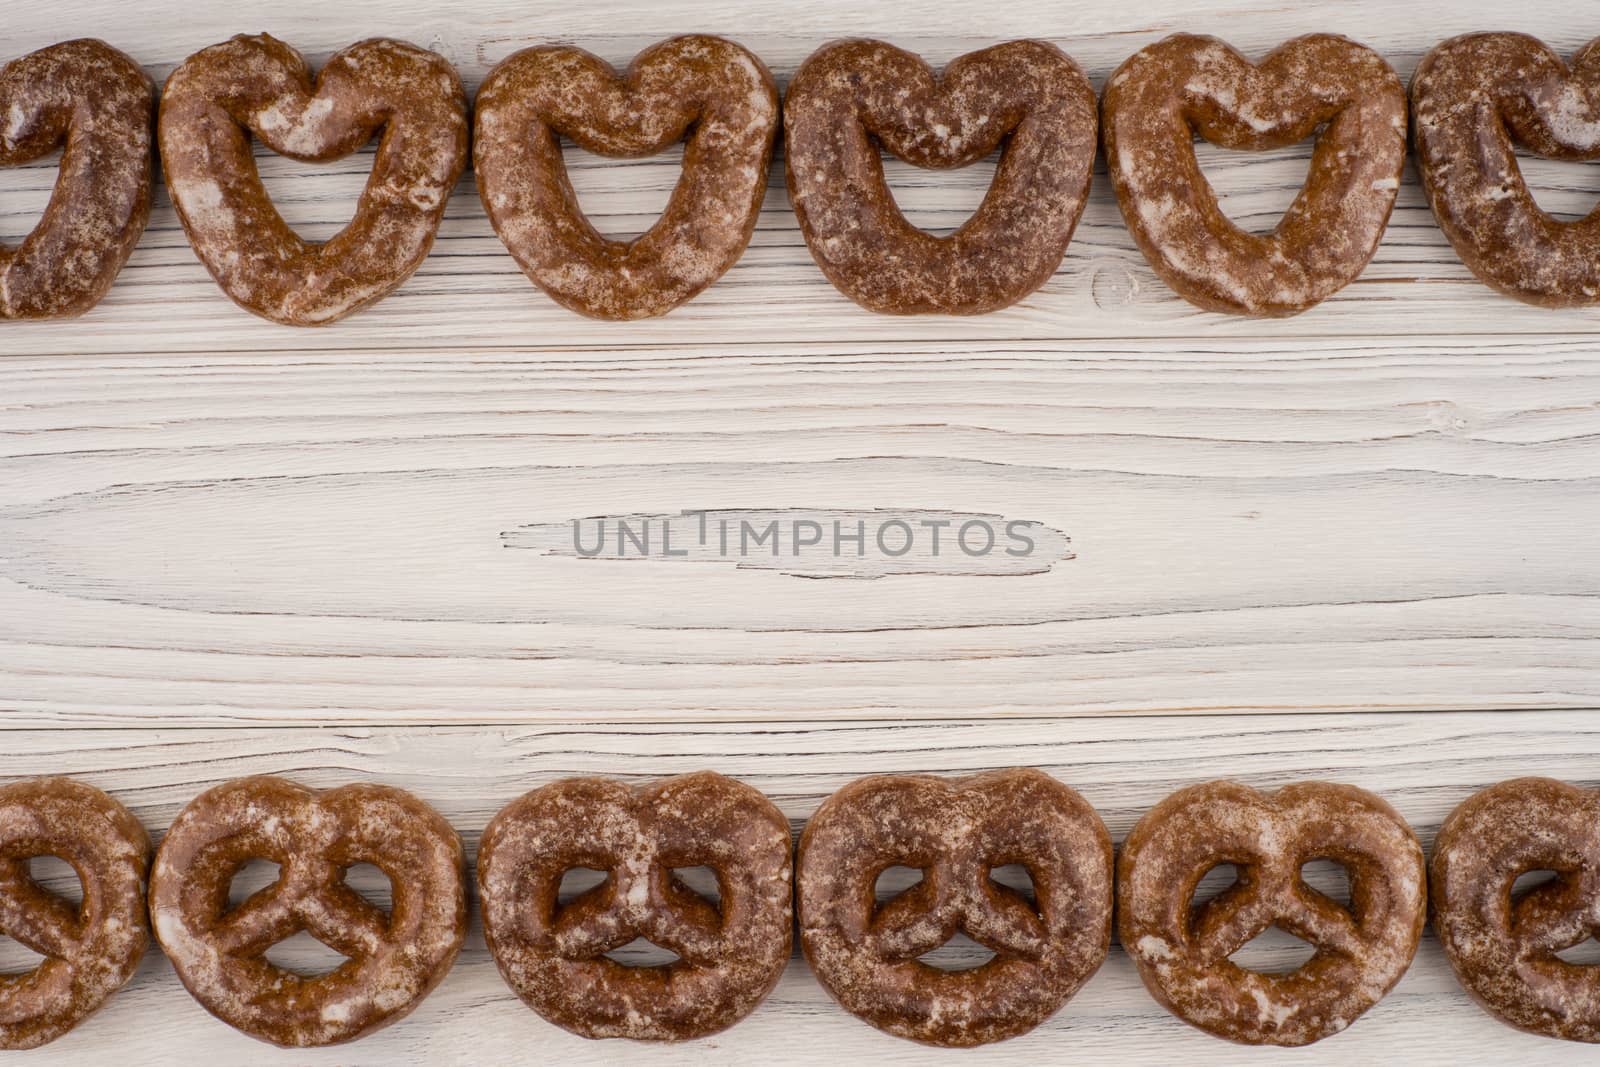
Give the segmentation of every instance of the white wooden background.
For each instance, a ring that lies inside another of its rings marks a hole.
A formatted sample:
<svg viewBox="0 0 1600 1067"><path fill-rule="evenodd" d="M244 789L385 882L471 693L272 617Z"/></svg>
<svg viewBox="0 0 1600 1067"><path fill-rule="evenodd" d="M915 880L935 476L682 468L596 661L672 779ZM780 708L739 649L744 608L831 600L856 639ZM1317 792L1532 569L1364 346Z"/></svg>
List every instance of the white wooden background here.
<svg viewBox="0 0 1600 1067"><path fill-rule="evenodd" d="M0 763L0 777L69 772L117 793L157 832L200 789L239 774L275 771L321 786L364 777L416 789L469 838L514 794L569 773L653 776L710 765L771 794L797 824L835 787L866 772L1042 766L1082 789L1121 839L1141 811L1181 784L1224 775L1267 786L1316 775L1381 791L1430 839L1444 813L1478 786L1521 772L1600 782L1600 578L1600 309L1546 312L1494 296L1458 264L1409 174L1382 248L1361 281L1302 318L1263 322L1199 313L1162 288L1124 231L1103 172L1066 260L1050 285L1012 310L975 319L889 318L860 311L829 287L806 255L776 169L752 249L715 288L666 319L619 326L562 311L528 284L494 237L465 175L431 256L407 286L371 311L319 332L272 326L233 307L196 262L160 186L149 231L107 300L79 321L0 325ZM1256 55L1300 32L1336 30L1379 48L1405 76L1436 41L1471 29L1524 29L1570 55L1600 27L1572 2L1185 0L1018 0L1010 4L681 0L565 4L496 0L283 0L264 12L215 1L64 0L8 7L0 21L0 59L78 35L104 36L162 79L183 56L237 32L272 31L317 61L365 35L396 35L445 53L473 90L495 61L533 42L575 42L620 65L649 42L684 31L724 32L761 54L782 83L820 42L842 35L882 36L938 62L1007 37L1046 36L1075 56L1098 86L1127 54L1177 29L1213 33ZM1154 1006L1120 952L1061 1015L1028 1038L949 1057L882 1036L834 1008L798 962L766 1006L725 1036L674 1050L583 1043L538 1021L499 982L476 929L456 970L412 1018L368 1040L311 1057L276 1052L216 1024L184 995L158 952L102 1014L33 1058L39 1062L444 1063L586 1060L650 1063L1121 1057L1136 1063L1274 1061L1190 1031ZM1074 556L1037 575L815 580L722 565L575 560L504 548L506 531L583 516L706 508L948 510L998 513L1065 531ZM1430 935L1410 976L1357 1027L1294 1058L1307 1062L1587 1062L1600 1053L1514 1034L1476 1011L1453 982ZM667 198L678 160L600 161L569 150L575 186L602 232L638 233ZM261 159L279 208L309 238L329 237L350 214L371 156L319 167ZM1230 214L1265 230L1293 197L1310 153L1306 147L1254 156L1200 149ZM917 224L948 231L979 202L993 165L934 175L891 164L895 194ZM49 164L0 171L0 239L15 241L34 224L55 175ZM1576 218L1600 195L1599 168L1524 161L1542 205Z"/></svg>

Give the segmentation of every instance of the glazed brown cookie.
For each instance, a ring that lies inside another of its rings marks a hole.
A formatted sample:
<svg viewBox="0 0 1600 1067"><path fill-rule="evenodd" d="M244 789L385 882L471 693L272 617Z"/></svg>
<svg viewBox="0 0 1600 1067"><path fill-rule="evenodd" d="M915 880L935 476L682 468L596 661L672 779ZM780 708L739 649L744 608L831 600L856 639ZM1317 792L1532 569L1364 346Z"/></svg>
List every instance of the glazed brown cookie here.
<svg viewBox="0 0 1600 1067"><path fill-rule="evenodd" d="M1528 1032L1575 1041L1600 1042L1600 968L1565 962L1556 954L1600 933L1600 793L1544 778L1525 778L1496 784L1470 797L1451 814L1438 834L1431 869L1431 892L1437 932L1457 978L1480 1005L1503 1022ZM1514 897L1513 888L1520 875L1539 870L1554 870L1556 877Z"/></svg>
<svg viewBox="0 0 1600 1067"><path fill-rule="evenodd" d="M665 314L711 285L740 258L753 233L763 198L778 120L778 94L770 74L756 57L732 41L693 34L658 43L637 56L623 77L597 57L573 47L545 46L514 53L491 72L477 96L474 159L481 198L494 228L530 279L567 308L601 319L635 319ZM632 241L609 240L597 232L580 210L563 162L559 136L569 137L588 151L615 158L653 155L685 138L682 175L660 220Z"/></svg>
<svg viewBox="0 0 1600 1067"><path fill-rule="evenodd" d="M1101 819L1076 792L1039 771L1016 769L951 780L925 776L874 776L855 781L827 799L806 826L799 848L796 882L803 952L821 983L847 1010L888 1033L938 1046L973 1046L1026 1033L1061 1007L1095 972L1108 954L1112 908L1112 845ZM918 959L962 931L995 954L985 964L966 971L945 971ZM909 890L880 906L874 899L878 876L895 865L920 868L923 878ZM1023 864L1034 886L1034 901L992 879L993 868Z"/></svg>
<svg viewBox="0 0 1600 1067"><path fill-rule="evenodd" d="M673 1041L709 1035L739 1022L763 1000L779 979L791 948L791 840L787 821L774 805L753 788L711 772L698 772L631 788L606 778L572 778L532 791L505 807L485 830L479 850L478 877L487 944L505 980L528 1006L552 1023L586 1037ZM631 967L605 955L641 937L680 957L664 967ZM577 867L605 871L605 881L563 904L558 898L562 876ZM677 878L673 869L706 866L716 874L720 899L713 904Z"/></svg>
<svg viewBox="0 0 1600 1067"><path fill-rule="evenodd" d="M150 81L132 59L102 41L82 38L45 48L0 66L0 166L21 165L62 149L56 187L39 223L16 249L0 245L0 319L43 319L77 315L94 306L108 291L142 234L148 219L152 171L151 136L153 97Z"/></svg>
<svg viewBox="0 0 1600 1067"><path fill-rule="evenodd" d="M285 1047L321 1046L357 1039L405 1016L435 987L451 966L467 932L464 858L459 837L436 811L409 793L383 785L355 784L318 794L275 776L238 779L202 793L181 812L162 842L150 880L150 912L156 935L186 988L209 1012L250 1036ZM305 978L265 959L267 948L304 930L348 959L328 974ZM344 883L344 869L363 862L378 866L393 884L393 906L387 915ZM279 880L232 907L228 901L232 878L254 858L280 864Z"/></svg>
<svg viewBox="0 0 1600 1067"><path fill-rule="evenodd" d="M1124 219L1146 259L1169 286L1192 303L1209 310L1259 316L1289 316L1308 309L1355 280L1375 253L1397 197L1406 149L1406 98L1400 79L1378 53L1341 37L1320 33L1290 40L1254 65L1227 44L1213 38L1178 33L1144 49L1123 63L1108 82L1103 101L1103 126L1108 167ZM1195 134L1229 149L1262 150L1291 145L1315 134L1317 139L1306 184L1271 235L1244 232L1223 213L1193 151Z"/></svg>
<svg viewBox="0 0 1600 1067"><path fill-rule="evenodd" d="M1600 300L1600 210L1572 223L1555 219L1540 208L1528 190L1516 158L1515 145L1554 160L1600 160L1600 39L1581 49L1570 68L1542 42L1519 33L1478 33L1453 38L1434 49L1419 65L1412 86L1418 169L1437 220L1467 267L1487 284L1522 301L1552 307L1592 304Z"/></svg>
<svg viewBox="0 0 1600 1067"><path fill-rule="evenodd" d="M1385 995L1406 971L1417 949L1427 910L1422 848L1407 823L1383 800L1355 787L1316 782L1296 783L1268 795L1228 781L1180 789L1144 816L1126 840L1118 865L1118 934L1148 989L1174 1015L1211 1034L1246 1044L1301 1046L1340 1032ZM1315 946L1311 959L1288 974L1259 973L1241 967L1228 957L1273 925ZM1351 895L1349 909L1307 886L1300 867L1316 858L1337 862L1349 873ZM1237 882L1217 896L1195 906L1196 887L1212 868L1229 863L1238 869Z"/></svg>
<svg viewBox="0 0 1600 1067"><path fill-rule="evenodd" d="M0 931L46 958L31 972L6 976L0 987L0 1049L36 1048L71 1030L131 978L150 940L145 912L145 882L152 847L143 828L126 808L96 788L65 778L41 778L0 787ZM30 875L28 860L42 856L57 856L75 869L82 886L82 902L76 907L39 885Z"/></svg>
<svg viewBox="0 0 1600 1067"><path fill-rule="evenodd" d="M1094 92L1078 66L1056 47L1038 40L1013 41L959 57L939 77L919 57L879 41L847 40L825 45L803 63L788 88L784 109L787 178L791 199L808 247L823 272L841 292L870 310L888 313L980 314L1013 304L1044 284L1061 262L1088 196L1098 125ZM979 210L953 234L941 238L912 226L897 207L883 174L879 144L913 166L942 169L967 166L1002 148L993 183Z"/></svg>
<svg viewBox="0 0 1600 1067"><path fill-rule="evenodd" d="M467 154L466 98L453 68L440 56L402 42L380 38L362 41L332 56L313 83L305 61L293 48L269 36L237 36L192 55L168 78L160 104L159 135L163 166L174 205L195 252L226 293L243 308L276 322L302 326L327 324L378 301L402 284L426 257ZM259 178L249 142L252 134L274 151L305 162L327 162L355 152L382 130L373 168L350 224L325 243L306 242L288 226L275 208Z"/></svg>

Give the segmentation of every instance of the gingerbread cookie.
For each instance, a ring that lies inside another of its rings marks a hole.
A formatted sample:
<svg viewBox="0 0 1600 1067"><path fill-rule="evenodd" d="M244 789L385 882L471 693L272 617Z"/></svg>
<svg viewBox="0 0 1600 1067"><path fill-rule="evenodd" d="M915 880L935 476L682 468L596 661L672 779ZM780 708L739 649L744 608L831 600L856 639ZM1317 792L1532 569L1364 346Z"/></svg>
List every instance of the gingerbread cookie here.
<svg viewBox="0 0 1600 1067"><path fill-rule="evenodd" d="M959 57L939 76L918 57L880 41L848 40L825 45L804 62L791 81L783 108L789 193L808 247L823 273L843 294L872 311L899 314L980 314L1011 305L1043 285L1059 266L1086 203L1096 146L1097 122L1094 92L1080 68L1060 50L1043 41L1013 41ZM879 145L916 166L945 169L971 165L1000 147L1000 158L990 190L976 213L950 236L935 236L911 225L896 206L879 158Z"/></svg>
<svg viewBox="0 0 1600 1067"><path fill-rule="evenodd" d="M944 1047L972 1046L1024 1034L1055 1012L1093 975L1108 954L1112 910L1112 845L1102 821L1077 793L1040 771L1015 769L950 780L927 776L873 776L856 781L827 798L807 825L799 846L796 881L803 951L819 981L848 1011L890 1034ZM918 959L962 931L995 955L976 969L950 973ZM911 889L879 906L874 898L877 877L895 865L919 868L923 877ZM1012 864L1025 866L1033 885L1033 899L993 880L993 869Z"/></svg>
<svg viewBox="0 0 1600 1067"><path fill-rule="evenodd" d="M466 934L466 895L460 838L436 811L409 793L384 785L356 784L318 793L273 776L235 780L202 793L180 813L162 842L150 880L150 911L156 935L186 988L210 1013L253 1037L285 1047L323 1046L356 1039L406 1016L449 971ZM332 972L309 978L280 967L264 957L267 948L303 930L348 958ZM344 869L359 863L371 863L386 873L393 887L393 905L388 915L344 883ZM231 907L228 892L234 875L254 858L280 864L279 880Z"/></svg>
<svg viewBox="0 0 1600 1067"><path fill-rule="evenodd" d="M150 940L145 909L145 881L152 847L143 828L127 809L98 789L67 778L41 778L0 787L0 931L45 957L35 970L7 977L0 985L0 1049L29 1049L61 1037L130 980ZM42 856L57 856L75 869L82 886L82 901L76 907L39 885L30 874L28 860Z"/></svg>
<svg viewBox="0 0 1600 1067"><path fill-rule="evenodd" d="M1215 782L1178 791L1146 814L1125 841L1118 866L1118 933L1149 991L1174 1015L1212 1034L1245 1044L1296 1046L1309 1044L1343 1030L1385 995L1406 971L1417 949L1427 909L1422 848L1406 822L1380 798L1354 787L1317 782L1296 783L1268 795L1232 782ZM1273 925L1315 946L1312 958L1289 974L1262 973L1243 968L1228 957ZM1349 872L1351 896L1348 908L1306 885L1300 868L1315 859L1333 860ZM1195 905L1196 888L1210 869L1227 863L1237 868L1237 881L1220 895Z"/></svg>
<svg viewBox="0 0 1600 1067"><path fill-rule="evenodd" d="M1600 39L1580 50L1570 68L1542 42L1519 33L1478 33L1453 38L1434 49L1419 65L1412 86L1418 169L1436 219L1465 264L1484 282L1520 300L1549 307L1586 305L1600 301L1600 210L1571 223L1555 219L1538 206L1524 181L1514 150L1518 145L1548 159L1600 160Z"/></svg>
<svg viewBox="0 0 1600 1067"><path fill-rule="evenodd" d="M195 252L226 293L243 308L276 322L303 326L328 324L378 301L402 284L425 259L466 159L468 136L465 95L455 71L440 55L389 38L362 41L332 56L314 81L302 56L288 45L267 35L236 37L190 56L168 79L160 102L159 135L162 161L173 202ZM324 244L304 241L281 217L261 183L249 145L252 134L274 151L305 162L327 162L353 153L381 132L373 169L350 224Z"/></svg>
<svg viewBox="0 0 1600 1067"><path fill-rule="evenodd" d="M1102 106L1107 164L1124 219L1138 246L1159 276L1186 300L1208 310L1259 316L1288 316L1312 307L1355 280L1375 253L1397 197L1406 149L1406 97L1400 79L1379 54L1335 34L1313 34L1285 42L1256 65L1218 39L1178 33L1144 49L1122 64L1107 83ZM1260 150L1287 146L1317 136L1307 182L1274 231L1264 237L1244 231L1225 216L1194 152L1194 135L1229 149Z"/></svg>
<svg viewBox="0 0 1600 1067"><path fill-rule="evenodd" d="M0 71L0 166L20 165L62 149L55 189L38 226L15 248L0 246L0 319L45 319L77 315L94 306L108 291L139 240L148 219L152 178L151 130L154 105L151 83L133 59L100 40L80 39L51 46L4 64Z"/></svg>
<svg viewBox="0 0 1600 1067"><path fill-rule="evenodd" d="M1574 1041L1600 1042L1600 969L1565 961L1556 954L1600 934L1600 793L1544 778L1525 778L1493 785L1466 800L1447 819L1437 837L1431 869L1431 890L1437 933L1458 979L1479 1004L1497 1018L1521 1030ZM1520 875L1543 870L1553 871L1556 877L1516 896L1512 891Z"/></svg>
<svg viewBox="0 0 1600 1067"><path fill-rule="evenodd" d="M711 772L700 772L633 787L602 778L572 778L535 790L506 806L485 830L479 850L478 875L487 943L507 983L534 1011L559 1026L587 1037L672 1041L709 1035L734 1024L754 1009L778 981L791 949L791 842L788 823L770 801L747 785ZM632 967L605 955L642 936L679 957L664 967ZM605 871L605 881L564 904L558 897L562 876L576 867ZM679 880L673 869L708 866L718 878L719 900L707 901Z"/></svg>
<svg viewBox="0 0 1600 1067"><path fill-rule="evenodd" d="M544 46L517 52L493 69L477 96L474 159L481 197L493 227L531 280L565 306L591 317L621 320L663 315L711 285L740 258L753 234L764 194L778 121L778 94L770 74L755 56L730 40L691 34L661 42L638 55L623 76L592 54L568 46ZM660 220L632 241L610 240L597 233L579 208L563 163L560 135L606 157L653 156L676 141L685 140L681 178Z"/></svg>

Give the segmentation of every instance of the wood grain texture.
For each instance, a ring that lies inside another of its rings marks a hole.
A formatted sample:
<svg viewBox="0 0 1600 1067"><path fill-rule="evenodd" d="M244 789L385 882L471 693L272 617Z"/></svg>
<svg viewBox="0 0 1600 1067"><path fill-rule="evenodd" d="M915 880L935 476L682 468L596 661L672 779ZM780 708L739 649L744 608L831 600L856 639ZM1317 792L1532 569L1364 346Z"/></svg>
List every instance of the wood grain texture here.
<svg viewBox="0 0 1600 1067"><path fill-rule="evenodd" d="M1600 703L1600 572L1592 539L1600 492L1595 406L1600 360L1588 340L1250 344L1119 342L1090 345L764 345L757 351L458 351L13 359L0 363L0 582L0 697L19 723L140 719L446 721L549 718L1105 712L1111 710L1594 706ZM588 516L727 508L943 509L996 513L1065 532L1073 557L1030 575L897 575L874 581L816 581L726 564L566 558L516 548L516 529Z"/></svg>
<svg viewBox="0 0 1600 1067"><path fill-rule="evenodd" d="M644 779L713 766L767 792L799 828L824 796L859 775L880 772L964 773L1014 765L1039 766L1077 788L1101 813L1118 842L1146 809L1182 785L1224 775L1265 789L1314 776L1379 791L1416 827L1426 846L1452 807L1490 781L1533 772L1594 784L1600 719L1583 713L1479 714L1184 717L925 723L792 723L747 729L678 725L477 728L14 731L7 734L0 775L69 772L114 793L158 834L193 795L214 784L248 773L281 773L320 788L360 779L385 781L414 791L439 808L464 835L473 856L478 833L500 806L522 792L570 774L602 774ZM356 1044L309 1054L271 1051L210 1018L186 996L160 952L152 952L131 985L79 1029L30 1059L48 1063L89 1062L114 1050L121 1064L155 1064L202 1050L216 1062L344 1064L566 1062L684 1063L817 1062L867 1056L886 1063L1099 1060L1113 1052L1125 1062L1278 1062L1283 1051L1241 1049L1187 1028L1164 1013L1146 993L1121 949L1064 1010L1032 1034L988 1049L945 1055L877 1033L835 1007L797 958L770 999L743 1023L717 1037L677 1047L587 1043L540 1021L505 988L487 955L477 919L456 968L411 1018ZM1409 1063L1594 1063L1600 1051L1517 1034L1481 1013L1457 986L1430 932L1413 967L1394 992L1347 1032L1293 1055L1298 1063L1354 1064L1403 1055ZM1293 947L1278 940L1250 961L1266 967L1293 956ZM275 957L293 966L316 958L297 945Z"/></svg>

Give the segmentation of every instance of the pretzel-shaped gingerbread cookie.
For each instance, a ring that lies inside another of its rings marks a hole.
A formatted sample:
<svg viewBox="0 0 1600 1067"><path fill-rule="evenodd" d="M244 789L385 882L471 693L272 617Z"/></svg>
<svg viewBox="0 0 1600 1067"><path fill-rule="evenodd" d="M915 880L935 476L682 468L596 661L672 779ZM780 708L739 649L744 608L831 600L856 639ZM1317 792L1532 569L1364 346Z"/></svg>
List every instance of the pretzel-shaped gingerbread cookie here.
<svg viewBox="0 0 1600 1067"><path fill-rule="evenodd" d="M1570 68L1542 42L1520 33L1475 33L1447 40L1422 60L1412 81L1418 169L1437 220L1466 266L1485 283L1524 302L1553 307L1600 303L1600 209L1578 221L1559 221L1541 209L1526 186L1513 147L1520 145L1543 157L1561 160L1600 160L1600 39L1579 51Z"/></svg>
<svg viewBox="0 0 1600 1067"><path fill-rule="evenodd" d="M787 820L763 795L744 784L711 772L699 772L632 788L604 778L572 778L535 790L504 807L485 830L479 850L478 875L487 943L507 983L530 1007L550 1022L584 1036L673 1041L713 1034L744 1018L772 990L788 960L791 943L791 840ZM663 967L631 967L604 955L642 936L680 958ZM707 866L717 875L720 900L714 905L680 882L672 869ZM564 904L558 896L562 876L574 867L604 870L606 880Z"/></svg>
<svg viewBox="0 0 1600 1067"><path fill-rule="evenodd" d="M1600 934L1600 793L1549 779L1525 778L1496 784L1470 797L1453 812L1438 833L1431 870L1431 889L1437 933L1461 985L1490 1013L1510 1025L1530 1032L1575 1041L1600 1042L1600 970L1560 959L1557 953ZM1520 875L1537 870L1554 870L1556 877L1514 898L1513 888Z"/></svg>
<svg viewBox="0 0 1600 1067"><path fill-rule="evenodd" d="M409 793L383 785L355 784L318 794L280 778L263 776L231 781L201 794L180 813L161 844L151 878L150 909L156 935L187 990L212 1014L253 1037L289 1048L326 1045L359 1038L407 1015L449 971L467 931L464 867L460 838L436 811ZM304 978L265 959L266 949L302 930L349 958L333 972ZM344 868L363 862L378 866L393 884L393 905L388 916L344 883ZM230 908L228 897L233 876L254 858L280 864L279 881Z"/></svg>
<svg viewBox="0 0 1600 1067"><path fill-rule="evenodd" d="M1402 976L1415 955L1426 915L1424 856L1413 832L1392 808L1376 796L1354 787L1317 782L1297 783L1267 795L1231 782L1215 782L1179 790L1145 815L1125 841L1118 867L1118 933L1152 995L1180 1019L1217 1036L1248 1044L1305 1045L1341 1031L1385 995ZM1274 925L1315 946L1313 958L1289 974L1258 973L1238 966L1228 956ZM1351 878L1349 910L1303 883L1301 865L1319 858L1344 865ZM1239 869L1237 883L1196 907L1193 901L1198 884L1210 869L1227 863Z"/></svg>
<svg viewBox="0 0 1600 1067"><path fill-rule="evenodd" d="M150 144L153 97L150 81L132 59L102 41L81 38L45 48L0 66L0 166L19 165L63 149L55 189L38 226L14 249L0 245L0 319L41 319L77 315L94 306L109 289L143 233L149 214L152 167Z"/></svg>
<svg viewBox="0 0 1600 1067"><path fill-rule="evenodd" d="M190 56L168 79L161 99L159 133L162 160L172 199L194 250L221 287L240 306L273 321L293 325L325 325L381 299L405 281L426 257L467 154L466 99L454 69L439 55L392 39L367 39L333 55L313 83L301 54L283 42L264 35L238 36ZM281 217L261 183L250 148L250 133L276 152L307 162L328 162L356 151L381 129L382 134L370 176L350 224L324 244L305 242Z"/></svg>
<svg viewBox="0 0 1600 1067"><path fill-rule="evenodd" d="M1094 91L1077 65L1056 47L1038 40L1013 41L959 57L938 77L919 57L879 41L847 40L825 45L804 62L787 88L784 113L788 187L807 245L825 275L841 292L870 310L889 313L979 314L1017 302L1044 284L1059 266L1086 203L1096 146L1097 120ZM878 143L903 160L921 167L946 169L971 165L1001 146L1001 156L990 190L976 213L950 236L935 236L911 225L896 206L879 158Z"/></svg>
<svg viewBox="0 0 1600 1067"><path fill-rule="evenodd" d="M825 800L806 827L799 848L796 880L803 952L819 980L847 1010L888 1033L938 1046L973 1046L1025 1033L1060 1008L1100 966L1109 951L1112 905L1112 845L1101 819L1076 792L1039 771L1017 769L947 780L928 776L874 776L849 784ZM918 959L962 931L996 954L982 966L962 972L946 972ZM893 865L922 868L922 881L880 907L875 902L875 880ZM1025 865L1034 886L1036 902L993 880L991 869L1012 864Z"/></svg>
<svg viewBox="0 0 1600 1067"><path fill-rule="evenodd" d="M1375 253L1397 197L1406 151L1406 98L1400 79L1378 53L1341 37L1320 33L1290 40L1255 66L1227 44L1211 38L1178 33L1144 49L1122 64L1107 83L1102 106L1107 163L1124 219L1146 259L1167 284L1191 303L1210 310L1249 315L1288 316L1308 309L1355 280ZM1242 230L1225 215L1199 165L1192 142L1196 134L1230 149L1262 150L1290 145L1318 133L1307 182L1273 233L1262 237Z"/></svg>
<svg viewBox="0 0 1600 1067"><path fill-rule="evenodd" d="M126 808L96 788L66 778L41 778L0 787L0 931L45 957L36 969L0 982L0 1049L37 1048L69 1031L131 978L149 942L144 902L151 847L144 829ZM82 903L75 907L38 884L29 873L28 860L41 856L57 856L73 867L82 885Z"/></svg>
<svg viewBox="0 0 1600 1067"><path fill-rule="evenodd" d="M755 56L730 40L692 34L658 43L637 56L623 77L594 55L571 47L545 46L516 52L492 70L477 96L474 159L482 200L494 228L530 279L566 307L599 319L635 319L665 314L711 285L738 260L752 236L764 195L778 119L778 94L770 74ZM607 240L594 229L578 206L565 169L558 135L566 135L591 152L614 157L649 156L686 137L682 175L662 216L646 233L630 241Z"/></svg>

